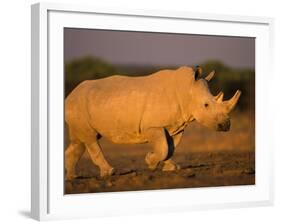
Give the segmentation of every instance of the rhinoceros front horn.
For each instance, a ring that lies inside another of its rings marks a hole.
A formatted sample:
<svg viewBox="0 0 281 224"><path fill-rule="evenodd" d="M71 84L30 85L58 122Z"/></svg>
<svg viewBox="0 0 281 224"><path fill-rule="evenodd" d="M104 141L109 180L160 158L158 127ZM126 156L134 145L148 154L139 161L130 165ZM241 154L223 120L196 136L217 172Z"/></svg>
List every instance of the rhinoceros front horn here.
<svg viewBox="0 0 281 224"><path fill-rule="evenodd" d="M228 112L232 111L236 105L241 95L241 91L239 90L237 90L233 97L229 100L228 101L224 101L225 105L226 105L227 109Z"/></svg>

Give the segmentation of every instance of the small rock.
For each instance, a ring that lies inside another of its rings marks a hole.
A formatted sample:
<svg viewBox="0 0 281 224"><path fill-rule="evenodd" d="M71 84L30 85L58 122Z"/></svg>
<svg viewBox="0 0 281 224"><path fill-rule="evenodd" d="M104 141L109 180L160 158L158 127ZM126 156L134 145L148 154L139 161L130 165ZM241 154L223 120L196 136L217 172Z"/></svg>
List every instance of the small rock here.
<svg viewBox="0 0 281 224"><path fill-rule="evenodd" d="M242 171L242 173L251 175L254 174L255 174L255 169L251 168L247 169L246 169Z"/></svg>
<svg viewBox="0 0 281 224"><path fill-rule="evenodd" d="M186 172L184 172L182 176L187 178L191 178L196 176L196 173L191 169L187 169Z"/></svg>
<svg viewBox="0 0 281 224"><path fill-rule="evenodd" d="M106 187L112 187L113 185L112 181L107 181L106 183Z"/></svg>

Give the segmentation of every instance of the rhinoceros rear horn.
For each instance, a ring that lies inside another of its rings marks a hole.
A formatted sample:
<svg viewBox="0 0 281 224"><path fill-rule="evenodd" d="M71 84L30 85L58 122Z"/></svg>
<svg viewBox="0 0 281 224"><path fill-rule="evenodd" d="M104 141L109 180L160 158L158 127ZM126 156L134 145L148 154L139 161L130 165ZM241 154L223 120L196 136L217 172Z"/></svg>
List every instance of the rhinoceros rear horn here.
<svg viewBox="0 0 281 224"><path fill-rule="evenodd" d="M228 112L232 111L236 105L241 95L241 91L239 90L237 90L233 97L229 100L228 101L224 101L226 105L227 109Z"/></svg>
<svg viewBox="0 0 281 224"><path fill-rule="evenodd" d="M199 76L202 76L203 70L200 66L196 66L195 73L195 80L197 80L201 77Z"/></svg>
<svg viewBox="0 0 281 224"><path fill-rule="evenodd" d="M216 101L220 103L223 102L224 93L221 91L214 97Z"/></svg>

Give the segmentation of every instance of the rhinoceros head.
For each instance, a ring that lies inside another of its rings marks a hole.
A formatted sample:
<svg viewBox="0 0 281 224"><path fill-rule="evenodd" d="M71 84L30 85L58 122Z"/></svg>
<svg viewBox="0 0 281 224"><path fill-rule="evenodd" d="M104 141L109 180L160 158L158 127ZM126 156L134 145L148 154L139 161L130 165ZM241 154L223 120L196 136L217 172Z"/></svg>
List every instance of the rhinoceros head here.
<svg viewBox="0 0 281 224"><path fill-rule="evenodd" d="M191 89L192 93L191 107L192 109L192 118L203 125L210 128L214 129L218 131L228 131L230 128L230 121L229 114L234 108L237 103L239 98L241 94L241 90L237 90L233 97L229 100L223 101L223 97L224 95L222 91L218 95L214 96L210 93L208 86L208 82L213 78L215 72L213 71L207 76L204 78L200 78L202 71L201 67L197 67L195 74L195 80L194 84Z"/></svg>

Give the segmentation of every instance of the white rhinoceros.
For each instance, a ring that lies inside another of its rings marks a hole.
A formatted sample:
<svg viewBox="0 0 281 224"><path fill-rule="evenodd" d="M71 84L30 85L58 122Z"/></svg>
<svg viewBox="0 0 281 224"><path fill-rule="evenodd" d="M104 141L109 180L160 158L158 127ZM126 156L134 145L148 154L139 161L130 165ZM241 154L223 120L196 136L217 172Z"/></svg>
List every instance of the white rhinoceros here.
<svg viewBox="0 0 281 224"><path fill-rule="evenodd" d="M179 169L178 165L171 160L173 150L178 144L188 123L194 120L208 127L218 131L228 131L230 127L230 119L228 114L235 106L241 94L239 89L229 101L223 101L223 92L215 96L210 93L207 82L214 76L212 71L207 77L201 78L202 69L198 67L195 72L191 67L184 66L174 70L162 70L148 76L136 77L121 76L117 75L97 80L87 80L78 85L68 96L65 101L65 117L69 130L70 144L65 152L67 179L75 178L75 167L86 148L92 160L100 169L100 175L105 176L113 174L114 170L105 159L98 141L102 136L115 143L125 143L129 144L152 143L152 151L146 155L145 160L150 169L155 169L162 160L164 172Z"/></svg>

